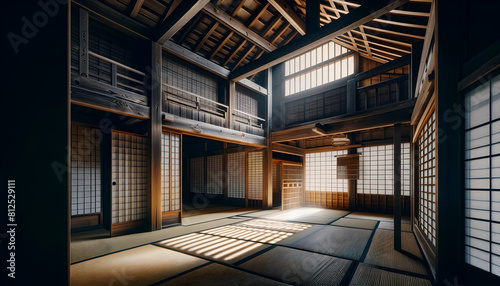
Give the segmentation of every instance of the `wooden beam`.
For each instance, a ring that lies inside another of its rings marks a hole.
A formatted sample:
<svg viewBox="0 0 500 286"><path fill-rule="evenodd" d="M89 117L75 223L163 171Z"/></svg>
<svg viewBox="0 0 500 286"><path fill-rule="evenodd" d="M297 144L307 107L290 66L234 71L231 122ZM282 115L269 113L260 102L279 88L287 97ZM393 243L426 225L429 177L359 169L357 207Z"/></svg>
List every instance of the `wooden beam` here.
<svg viewBox="0 0 500 286"><path fill-rule="evenodd" d="M124 14L119 12L103 3L98 1L86 0L72 0L73 3L88 10L101 17L121 27L138 35L147 39L151 39L152 35L150 28L140 23Z"/></svg>
<svg viewBox="0 0 500 286"><path fill-rule="evenodd" d="M253 31L245 26L244 24L233 18L212 3L207 3L203 8L204 12L231 29L246 39L250 41L265 50L270 52L276 49L276 47L263 38Z"/></svg>
<svg viewBox="0 0 500 286"><path fill-rule="evenodd" d="M394 249L400 251L401 249L401 214L402 216L401 207L401 182L402 178L401 173L401 124L395 124L393 131L393 182L394 192L394 204L393 202L394 210Z"/></svg>
<svg viewBox="0 0 500 286"><path fill-rule="evenodd" d="M294 155L299 156L304 156L304 149L288 145L274 142L276 143L272 143L272 151L281 153Z"/></svg>
<svg viewBox="0 0 500 286"><path fill-rule="evenodd" d="M246 58L253 50L255 47L255 45L252 45L244 55L240 57L240 59L233 68L233 70L237 68Z"/></svg>
<svg viewBox="0 0 500 286"><path fill-rule="evenodd" d="M167 11L165 11L162 21L162 22L164 21L172 14L182 1L183 0L174 0L170 6Z"/></svg>
<svg viewBox="0 0 500 286"><path fill-rule="evenodd" d="M205 33L205 35L195 48L194 53L197 53L205 43L207 40L212 34L218 26L220 24L217 22L215 22L212 26L210 30L209 31Z"/></svg>
<svg viewBox="0 0 500 286"><path fill-rule="evenodd" d="M150 110L149 133L149 169L148 176L149 182L148 186L150 213L150 224L151 230L157 230L162 228L162 189L161 191L162 182L161 160L162 148L162 87L161 83L162 79L162 45L152 42L152 67L151 76L152 84Z"/></svg>
<svg viewBox="0 0 500 286"><path fill-rule="evenodd" d="M211 124L185 118L163 112L163 116L168 119L163 121L163 126L170 129L192 136L228 142L238 144L260 147L266 147L266 138L264 137L238 131L232 130L228 128L216 126ZM195 128L200 131L195 131L194 126Z"/></svg>
<svg viewBox="0 0 500 286"><path fill-rule="evenodd" d="M225 45L230 39L233 36L234 32L235 31L230 31L230 32L225 38L217 47L215 51L213 52L209 58L209 60L212 60L217 54Z"/></svg>
<svg viewBox="0 0 500 286"><path fill-rule="evenodd" d="M435 9L435 5L433 2L431 9L429 21L425 36L419 66L419 68L414 95L418 97L420 86L422 81L422 77L426 75L423 74L427 63L427 59L430 51L432 47L431 44L434 37L434 32L436 24L435 16L436 12Z"/></svg>
<svg viewBox="0 0 500 286"><path fill-rule="evenodd" d="M290 26L290 24L288 23L284 25L283 25L280 30L274 33L273 36L273 38L270 43L274 45L275 43L283 34Z"/></svg>
<svg viewBox="0 0 500 286"><path fill-rule="evenodd" d="M365 30L365 35L369 38L373 38L379 40L393 44L394 44L406 47L411 48L411 44L409 43L404 42L392 39L385 37L381 37L373 34L367 33ZM351 31L354 33L362 34L361 33L361 32L354 30Z"/></svg>
<svg viewBox="0 0 500 286"><path fill-rule="evenodd" d="M280 20L282 16L276 15L274 19L271 23L267 23L265 29L262 31L261 36L265 38L274 28Z"/></svg>
<svg viewBox="0 0 500 286"><path fill-rule="evenodd" d="M247 88L248 88L261 94L266 96L268 95L268 91L267 89L248 79L243 79L237 82Z"/></svg>
<svg viewBox="0 0 500 286"><path fill-rule="evenodd" d="M306 154L315 153L327 152L343 150L349 150L349 149L362 147L362 145L360 144L351 144L353 145L339 146L326 146L322 147L308 148L304 149L304 153Z"/></svg>
<svg viewBox="0 0 500 286"><path fill-rule="evenodd" d="M130 11L130 16L133 18L135 18L140 10L144 2L144 0L135 0L135 4L132 6L130 7L133 7L131 13Z"/></svg>
<svg viewBox="0 0 500 286"><path fill-rule="evenodd" d="M232 17L236 16L239 11L243 6L246 0L238 0L239 2L239 3L232 13L231 12L231 17Z"/></svg>
<svg viewBox="0 0 500 286"><path fill-rule="evenodd" d="M312 33L302 36L301 41L296 41L268 54L264 55L258 60L250 63L232 72L229 77L236 80L248 77L250 75L271 67L288 59L299 55L319 45L329 41L333 38L343 34L394 9L408 2L410 0L390 0L388 1L375 1L367 2L355 10L332 23L323 27Z"/></svg>
<svg viewBox="0 0 500 286"><path fill-rule="evenodd" d="M187 0L178 5L174 11L156 30L153 40L161 44L165 43L168 40L184 26L210 1L208 0Z"/></svg>
<svg viewBox="0 0 500 286"><path fill-rule="evenodd" d="M262 9L256 14L255 15L249 23L248 26L250 28L257 22L262 15L267 9L269 7L270 3L266 3Z"/></svg>
<svg viewBox="0 0 500 286"><path fill-rule="evenodd" d="M368 41L364 30L363 26L362 24L359 28L361 33L361 35L363 39L363 41L365 45L365 47L369 56L372 56L371 51L371 49Z"/></svg>
<svg viewBox="0 0 500 286"><path fill-rule="evenodd" d="M292 7L288 5L286 1L282 0L269 0L268 3L272 5L290 24L294 27L296 31L302 35L305 35L306 31L306 26L304 22L302 20L294 11Z"/></svg>
<svg viewBox="0 0 500 286"><path fill-rule="evenodd" d="M243 46L247 43L247 39L244 39L241 43L233 52L226 60L223 65L224 66L226 66L239 51L239 50L243 48Z"/></svg>
<svg viewBox="0 0 500 286"><path fill-rule="evenodd" d="M200 24L200 21L204 15L204 14L201 14L201 13L194 17L194 18L191 22L191 23L188 27L183 29L183 32L178 39L177 43L180 45L184 44L183 43L193 30L196 26Z"/></svg>
<svg viewBox="0 0 500 286"><path fill-rule="evenodd" d="M398 36L403 36L403 37L419 39L424 39L425 37L421 35L409 33L408 34L409 28L402 29L398 29L401 31L398 31L387 29L381 29L383 28L376 27L369 25L363 25L359 27L362 28L369 30L371 30L382 33L390 34ZM404 31L406 32L402 32L402 31Z"/></svg>
<svg viewBox="0 0 500 286"><path fill-rule="evenodd" d="M163 49L170 53L179 57L204 69L215 74L224 78L227 78L230 72L230 71L218 65L211 61L206 59L199 55L192 52L187 49L176 44L170 41L163 44Z"/></svg>

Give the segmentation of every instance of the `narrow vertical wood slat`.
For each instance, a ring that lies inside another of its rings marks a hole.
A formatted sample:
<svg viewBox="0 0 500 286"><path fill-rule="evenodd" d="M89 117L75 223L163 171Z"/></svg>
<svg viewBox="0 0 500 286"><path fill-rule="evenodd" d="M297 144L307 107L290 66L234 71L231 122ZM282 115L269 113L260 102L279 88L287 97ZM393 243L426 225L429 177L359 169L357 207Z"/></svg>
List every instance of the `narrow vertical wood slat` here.
<svg viewBox="0 0 500 286"><path fill-rule="evenodd" d="M88 77L89 73L89 53L88 55L89 47L89 18L88 11L80 7L79 13L80 21L79 27L80 31L79 40L79 72L81 76Z"/></svg>

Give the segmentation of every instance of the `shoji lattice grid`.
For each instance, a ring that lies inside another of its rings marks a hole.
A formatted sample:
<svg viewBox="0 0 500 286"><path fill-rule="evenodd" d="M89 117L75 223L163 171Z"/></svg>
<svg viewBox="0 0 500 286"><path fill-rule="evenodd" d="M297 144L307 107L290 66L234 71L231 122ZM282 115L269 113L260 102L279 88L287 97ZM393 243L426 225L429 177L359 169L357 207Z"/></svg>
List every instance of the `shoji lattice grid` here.
<svg viewBox="0 0 500 286"><path fill-rule="evenodd" d="M118 223L140 220L146 218L147 205L148 153L147 139L143 137L114 132L112 134L112 182L117 183L112 185L112 223Z"/></svg>
<svg viewBox="0 0 500 286"><path fill-rule="evenodd" d="M176 211L180 209L180 170L181 166L180 157L180 135L172 133L164 132L162 134L162 155L161 159L162 173L162 212Z"/></svg>
<svg viewBox="0 0 500 286"><path fill-rule="evenodd" d="M248 199L253 200L262 200L263 196L263 154L262 150L257 152L249 152L248 155Z"/></svg>
<svg viewBox="0 0 500 286"><path fill-rule="evenodd" d="M97 213L101 212L101 151L100 147L101 139L101 132L97 129L84 127L73 124L71 131L72 135L71 148L71 215L79 215Z"/></svg>
<svg viewBox="0 0 500 286"><path fill-rule="evenodd" d="M418 163L419 167L418 212L418 224L421 230L428 240L433 246L436 246L436 176L435 153L436 145L436 130L435 113L433 113L425 124L418 138L419 159Z"/></svg>
<svg viewBox="0 0 500 286"><path fill-rule="evenodd" d="M394 172L393 163L394 153L393 145L382 145L357 148L357 152L361 154L359 161L359 178L357 181L357 193L362 194L369 194L390 195L394 195ZM410 143L401 143L401 196L410 196Z"/></svg>
<svg viewBox="0 0 500 286"><path fill-rule="evenodd" d="M239 153L234 153L228 154L228 198L236 198L245 199L245 171L246 173L245 164L245 155L244 151Z"/></svg>
<svg viewBox="0 0 500 286"><path fill-rule="evenodd" d="M203 157L198 157L196 158L191 158L190 161L190 176L189 180L190 184L190 192L193 193L205 193L205 158Z"/></svg>
<svg viewBox="0 0 500 286"><path fill-rule="evenodd" d="M223 195L223 180L224 176L223 171L223 155L216 155L212 156L207 156L207 193L210 194Z"/></svg>
<svg viewBox="0 0 500 286"><path fill-rule="evenodd" d="M306 163L305 167L306 179L305 185L306 191L336 192L347 192L347 180L337 179L337 161L336 156L347 154L347 150L342 150L338 151L324 152L306 154Z"/></svg>
<svg viewBox="0 0 500 286"><path fill-rule="evenodd" d="M298 207L302 206L303 198L303 166L288 165L284 164L283 167L283 198L282 205L283 209L289 209Z"/></svg>
<svg viewBox="0 0 500 286"><path fill-rule="evenodd" d="M496 275L500 277L500 75L493 76L489 75L481 84L465 95L466 118L465 129L465 258L467 263Z"/></svg>

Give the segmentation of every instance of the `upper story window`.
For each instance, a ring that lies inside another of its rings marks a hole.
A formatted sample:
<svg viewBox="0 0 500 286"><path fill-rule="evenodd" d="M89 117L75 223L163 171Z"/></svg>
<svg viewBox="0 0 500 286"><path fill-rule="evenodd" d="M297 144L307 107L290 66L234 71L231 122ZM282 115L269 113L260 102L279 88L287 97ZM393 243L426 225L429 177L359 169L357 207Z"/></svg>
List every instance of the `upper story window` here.
<svg viewBox="0 0 500 286"><path fill-rule="evenodd" d="M333 42L329 42L285 62L285 96L291 95L300 92L346 77L354 73L354 57L353 52Z"/></svg>

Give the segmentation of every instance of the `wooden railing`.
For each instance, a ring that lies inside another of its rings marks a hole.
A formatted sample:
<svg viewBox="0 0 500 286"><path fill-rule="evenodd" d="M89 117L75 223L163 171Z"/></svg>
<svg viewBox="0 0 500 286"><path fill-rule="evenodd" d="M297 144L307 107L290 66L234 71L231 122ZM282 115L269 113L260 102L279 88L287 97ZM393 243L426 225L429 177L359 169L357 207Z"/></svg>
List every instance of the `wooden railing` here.
<svg viewBox="0 0 500 286"><path fill-rule="evenodd" d="M258 117L242 111L238 110L235 109L233 114L235 117L235 121L245 124L249 126L254 127L261 129L263 129L264 124L266 120L262 118Z"/></svg>
<svg viewBox="0 0 500 286"><path fill-rule="evenodd" d="M356 111L360 111L378 107L408 99L408 75L405 75L375 84L363 87L357 88L356 93Z"/></svg>
<svg viewBox="0 0 500 286"><path fill-rule="evenodd" d="M89 59L89 73L87 76L96 80L101 81L116 87L143 95L146 95L145 82L145 78L146 74L143 72L116 61L103 56L90 50L88 53ZM93 59L105 62L110 65L92 64ZM78 51L78 47L72 45L72 49ZM77 70L76 66L71 69Z"/></svg>

